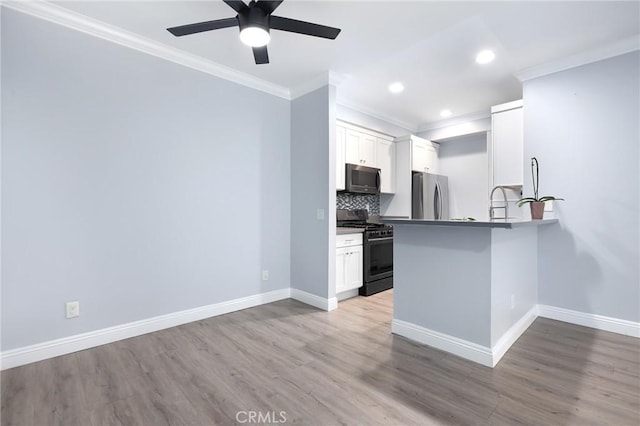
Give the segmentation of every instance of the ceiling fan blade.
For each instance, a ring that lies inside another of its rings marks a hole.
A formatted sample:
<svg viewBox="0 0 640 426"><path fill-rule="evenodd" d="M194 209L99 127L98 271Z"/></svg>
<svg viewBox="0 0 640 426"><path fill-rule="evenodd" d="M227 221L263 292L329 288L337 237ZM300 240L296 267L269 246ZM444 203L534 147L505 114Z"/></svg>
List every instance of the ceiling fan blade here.
<svg viewBox="0 0 640 426"><path fill-rule="evenodd" d="M267 47L265 46L261 46L263 47L254 47L252 48L254 56L255 62L257 64L268 64L269 62Z"/></svg>
<svg viewBox="0 0 640 426"><path fill-rule="evenodd" d="M273 29L285 31L330 39L335 39L341 31L340 29L293 19L275 16L270 16L270 28Z"/></svg>
<svg viewBox="0 0 640 426"><path fill-rule="evenodd" d="M271 14L283 1L282 0L278 1L258 0L256 4L259 7L267 14Z"/></svg>
<svg viewBox="0 0 640 426"><path fill-rule="evenodd" d="M182 36L187 35L218 29L232 27L238 25L238 21L236 17L216 20L197 23L180 26L176 27L166 29L175 36Z"/></svg>
<svg viewBox="0 0 640 426"><path fill-rule="evenodd" d="M233 0L223 0L226 4L232 8L238 13L240 13L248 8L248 7L243 1Z"/></svg>

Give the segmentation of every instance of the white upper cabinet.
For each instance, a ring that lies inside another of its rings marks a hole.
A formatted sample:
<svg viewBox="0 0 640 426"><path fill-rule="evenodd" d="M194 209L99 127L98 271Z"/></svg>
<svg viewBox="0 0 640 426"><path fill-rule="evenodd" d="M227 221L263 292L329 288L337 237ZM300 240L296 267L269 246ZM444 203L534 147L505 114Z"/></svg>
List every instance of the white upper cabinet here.
<svg viewBox="0 0 640 426"><path fill-rule="evenodd" d="M412 170L415 171L430 173L437 173L438 167L437 168L438 158L438 151L435 145L430 141L415 136L411 136L411 160Z"/></svg>
<svg viewBox="0 0 640 426"><path fill-rule="evenodd" d="M379 138L377 138L377 153L376 151L377 166L381 171L381 192L391 194L395 192L395 146L392 141Z"/></svg>
<svg viewBox="0 0 640 426"><path fill-rule="evenodd" d="M493 186L501 185L506 186L523 186L523 104L521 100L492 107L492 139L491 154Z"/></svg>
<svg viewBox="0 0 640 426"><path fill-rule="evenodd" d="M381 169L381 193L394 193L395 183L395 145L392 137L347 123L338 121L336 129L336 190L345 190L345 163Z"/></svg>
<svg viewBox="0 0 640 426"><path fill-rule="evenodd" d="M346 149L345 141L346 137L346 128L340 125L336 126L336 163L335 167L336 175L336 190L345 190L345 183L346 175L345 177Z"/></svg>
<svg viewBox="0 0 640 426"><path fill-rule="evenodd" d="M361 165L371 167L376 167L376 137L361 132L353 129L346 129L346 162L352 164Z"/></svg>

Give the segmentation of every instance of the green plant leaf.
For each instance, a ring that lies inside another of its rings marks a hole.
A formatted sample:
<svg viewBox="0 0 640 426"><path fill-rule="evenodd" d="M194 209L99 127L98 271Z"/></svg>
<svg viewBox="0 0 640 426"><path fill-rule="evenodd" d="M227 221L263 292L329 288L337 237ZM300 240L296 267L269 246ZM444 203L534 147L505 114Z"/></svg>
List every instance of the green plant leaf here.
<svg viewBox="0 0 640 426"><path fill-rule="evenodd" d="M518 200L518 207L522 207L525 204L539 201L535 198L531 197L528 197Z"/></svg>
<svg viewBox="0 0 640 426"><path fill-rule="evenodd" d="M563 198L560 198L552 196L544 196L539 199L540 202L552 201L553 200L557 201L564 200Z"/></svg>

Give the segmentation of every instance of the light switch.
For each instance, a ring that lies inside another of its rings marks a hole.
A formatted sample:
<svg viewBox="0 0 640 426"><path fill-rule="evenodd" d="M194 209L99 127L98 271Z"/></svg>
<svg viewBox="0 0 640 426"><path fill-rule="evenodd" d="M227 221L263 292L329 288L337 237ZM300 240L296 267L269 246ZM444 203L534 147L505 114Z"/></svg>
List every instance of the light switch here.
<svg viewBox="0 0 640 426"><path fill-rule="evenodd" d="M319 220L324 220L325 216L325 212L324 209L317 209L316 216L318 221Z"/></svg>

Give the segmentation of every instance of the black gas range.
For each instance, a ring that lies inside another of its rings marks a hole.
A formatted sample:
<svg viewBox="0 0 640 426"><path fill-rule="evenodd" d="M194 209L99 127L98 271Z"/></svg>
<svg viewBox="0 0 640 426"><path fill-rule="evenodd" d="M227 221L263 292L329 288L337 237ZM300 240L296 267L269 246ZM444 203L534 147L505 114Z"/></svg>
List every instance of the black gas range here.
<svg viewBox="0 0 640 426"><path fill-rule="evenodd" d="M363 229L363 286L359 290L360 295L367 296L393 288L393 226L370 221L367 210L351 210L337 209L337 226Z"/></svg>

